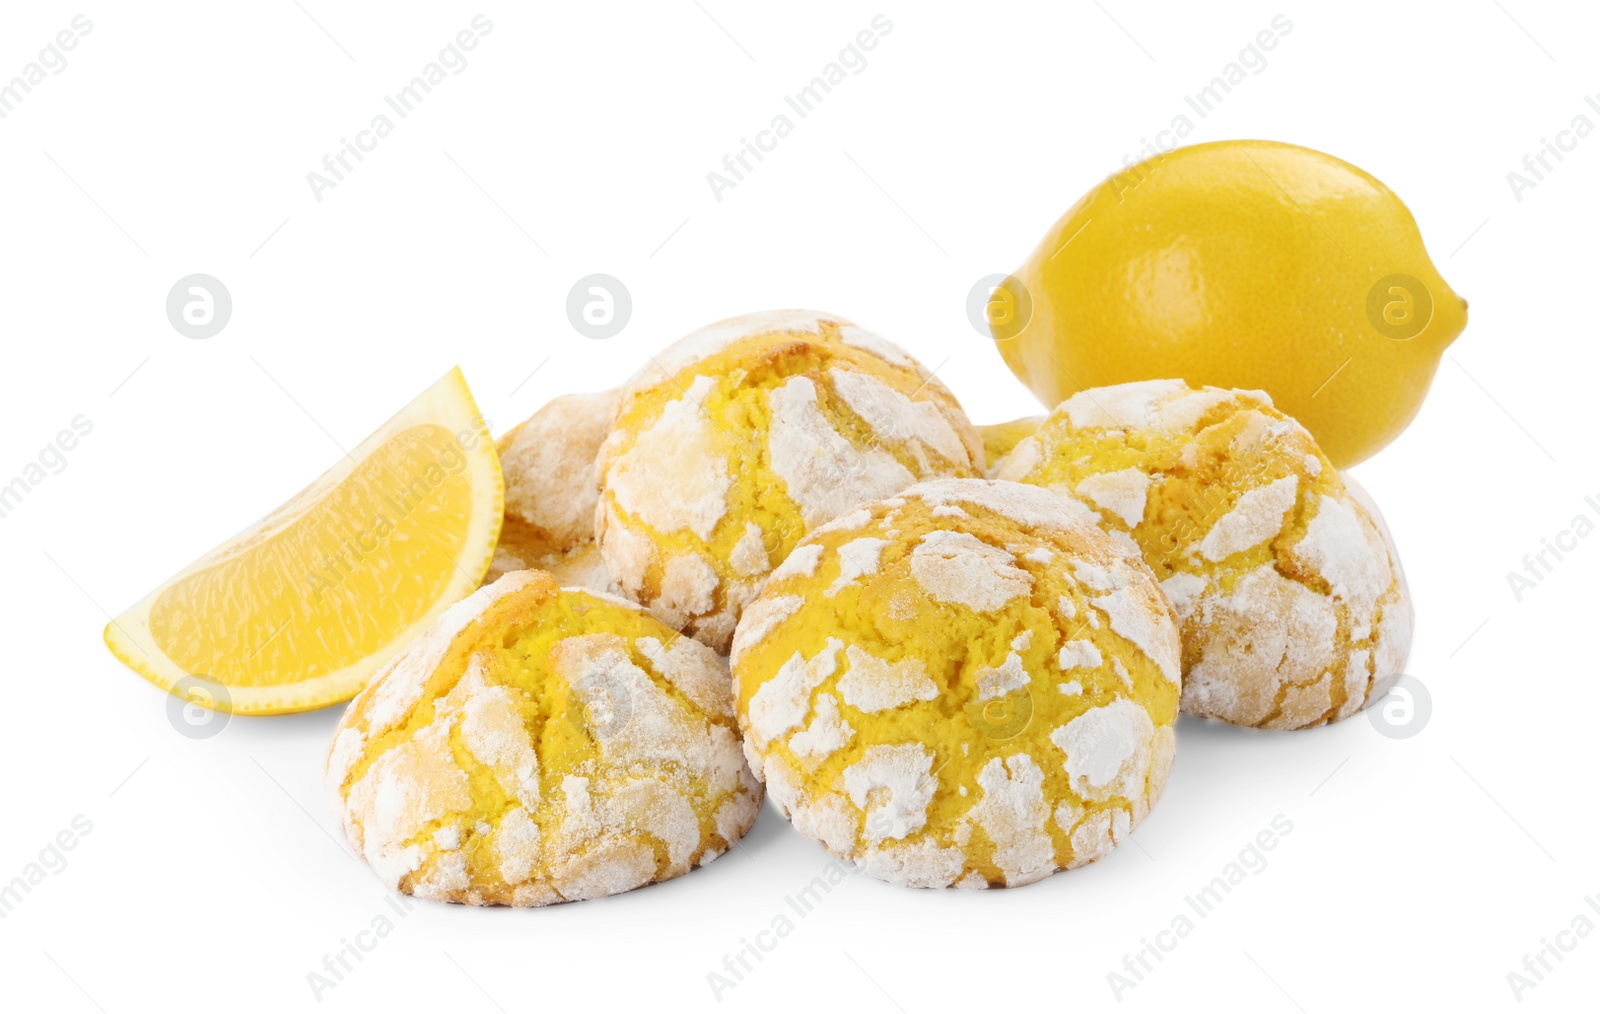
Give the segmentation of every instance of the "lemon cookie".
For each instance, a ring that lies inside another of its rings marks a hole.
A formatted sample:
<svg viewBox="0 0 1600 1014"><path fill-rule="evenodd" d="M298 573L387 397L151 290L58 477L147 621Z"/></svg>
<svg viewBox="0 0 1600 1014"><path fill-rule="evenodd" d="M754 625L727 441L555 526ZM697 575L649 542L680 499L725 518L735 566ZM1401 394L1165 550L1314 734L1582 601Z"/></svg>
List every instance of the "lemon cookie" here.
<svg viewBox="0 0 1600 1014"><path fill-rule="evenodd" d="M1179 703L1180 653L1175 617L1146 565L1058 495L1036 487L977 479L945 479L918 484L893 497L860 506L805 537L744 612L732 648L738 713L747 759L796 828L879 879L915 887L989 887L1025 885L1102 857L1127 836L1158 798L1170 768Z"/></svg>
<svg viewBox="0 0 1600 1014"><path fill-rule="evenodd" d="M1007 422L977 426L985 451L987 468L991 476L997 473L1000 463L1021 440L1035 432L1044 420L1043 414L1019 418Z"/></svg>
<svg viewBox="0 0 1600 1014"><path fill-rule="evenodd" d="M596 462L601 485L596 527L604 563L625 594L645 604L664 621L726 654L740 610L806 532L864 501L886 496L927 477L981 475L984 458L978 435L950 391L904 351L839 317L793 309L741 317L708 326L659 354L626 386L619 414Z"/></svg>
<svg viewBox="0 0 1600 1014"><path fill-rule="evenodd" d="M762 796L740 753L726 664L710 649L663 626L631 603L600 593L558 587L547 573L524 570L510 574L454 605L356 698L338 725L328 762L328 777L349 841L388 886L420 897L479 905L533 906L610 895L677 876L718 856L749 830Z"/></svg>
<svg viewBox="0 0 1600 1014"><path fill-rule="evenodd" d="M598 497L594 463L620 401L620 390L568 395L555 398L499 439L497 446L505 482L505 508L502 529L486 582L491 582L511 571L531 568L549 571L560 585L607 591L615 589L602 563L594 535L595 507Z"/></svg>
<svg viewBox="0 0 1600 1014"><path fill-rule="evenodd" d="M1364 505L1302 426L1274 408L1265 392L1189 387L1180 380L1164 380L1089 389L1061 403L1034 435L1020 442L998 470L1001 477L1054 488L1077 496L1112 535L1138 547L1169 595L1182 623L1185 678L1182 707L1189 713L1249 726L1294 730L1347 717L1384 694L1407 660L1412 626L1411 602L1395 553L1372 507Z"/></svg>

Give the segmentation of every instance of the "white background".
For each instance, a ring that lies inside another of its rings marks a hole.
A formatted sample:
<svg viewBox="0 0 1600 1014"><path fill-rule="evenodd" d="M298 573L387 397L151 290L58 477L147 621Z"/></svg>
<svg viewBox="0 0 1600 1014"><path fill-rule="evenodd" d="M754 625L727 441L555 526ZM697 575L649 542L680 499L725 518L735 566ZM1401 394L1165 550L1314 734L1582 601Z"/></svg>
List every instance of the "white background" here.
<svg viewBox="0 0 1600 1014"><path fill-rule="evenodd" d="M531 1011L589 1004L657 1010L716 1006L706 975L779 914L828 859L769 808L741 849L680 880L617 898L524 912L419 904L334 988L315 997L306 975L387 909L381 885L341 842L320 771L337 712L233 721L214 739L189 740L168 724L166 696L114 662L99 640L106 618L300 487L454 363L460 363L497 433L559 393L612 386L654 350L701 324L753 309L804 305L840 313L910 348L949 383L980 423L1037 410L963 311L975 279L1015 268L1063 209L1173 118L1279 12L1294 29L1188 138L1271 137L1330 151L1373 172L1409 201L1442 272L1472 309L1414 426L1356 473L1385 510L1407 566L1419 616L1409 670L1431 693L1432 719L1413 739L1384 738L1364 716L1315 732L1260 734L1184 720L1167 795L1130 844L1096 865L1012 892L914 892L855 877L827 896L720 1004L742 1010L1211 1009L1320 1012L1366 1007L1488 1010L1518 1005L1506 976L1600 895L1594 802L1595 614L1600 538L1587 538L1518 603L1505 577L1600 498L1594 434L1597 136L1587 137L1519 202L1505 174L1590 107L1600 15L1570 3L1144 5L1115 0L970 5L816 3L444 4L263 0L247 4L9 4L0 19L0 81L20 71L81 10L94 29L0 124L0 482L9 481L78 413L95 429L0 527L6 672L0 883L17 875L80 813L93 828L0 924L0 1004L9 1010L428 1009ZM318 203L305 178L481 11L494 23L468 62ZM894 23L869 60L719 203L704 178L881 12ZM1118 1001L1107 977L1281 813L1294 826L1254 873ZM608 342L578 337L564 315L567 289L592 271L622 278L635 302L629 327ZM163 314L167 289L192 271L220 277L235 301L226 330L204 342L179 336ZM1526 1010L1571 1010L1600 991L1600 932L1520 997Z"/></svg>

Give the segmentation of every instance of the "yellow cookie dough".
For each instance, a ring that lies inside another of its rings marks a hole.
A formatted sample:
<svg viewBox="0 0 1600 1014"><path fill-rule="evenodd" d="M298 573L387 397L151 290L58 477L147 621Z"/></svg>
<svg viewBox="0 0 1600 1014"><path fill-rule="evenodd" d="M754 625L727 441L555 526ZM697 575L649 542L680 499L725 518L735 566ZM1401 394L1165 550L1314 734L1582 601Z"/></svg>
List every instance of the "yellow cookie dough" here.
<svg viewBox="0 0 1600 1014"><path fill-rule="evenodd" d="M497 446L505 483L505 510L500 537L485 583L492 582L512 570L541 569L551 573L559 584L603 591L615 590L602 562L594 533L595 507L598 499L594 462L620 402L620 390L557 397L499 439Z"/></svg>
<svg viewBox="0 0 1600 1014"><path fill-rule="evenodd" d="M1301 425L1275 409L1265 392L1189 387L1180 380L1162 380L1088 389L1061 403L1034 435L1018 442L997 475L1075 495L1112 535L1141 550L1181 618L1184 659L1183 711L1247 726L1293 730L1345 718L1384 695L1405 664L1412 630L1412 606L1396 554L1370 501L1355 493Z"/></svg>
<svg viewBox="0 0 1600 1014"><path fill-rule="evenodd" d="M1173 612L1144 562L1085 518L1066 497L1036 487L977 479L929 481L847 513L804 538L743 613L733 648L738 715L748 761L796 828L879 879L914 887L1018 887L1102 857L1140 822L1161 793L1171 761L1179 699L1180 649Z"/></svg>
<svg viewBox="0 0 1600 1014"><path fill-rule="evenodd" d="M991 476L997 474L999 464L1021 440L1035 432L1044 420L1044 415L1035 415L1000 423L977 426L985 450L987 467Z"/></svg>
<svg viewBox="0 0 1600 1014"><path fill-rule="evenodd" d="M548 573L519 570L479 590L444 613L432 629L392 662L352 703L339 724L328 761L328 780L350 842L386 885L420 897L479 905L535 906L614 894L680 875L719 856L751 827L762 795L740 753L726 663L708 648L663 626L635 605L600 593L558 588Z"/></svg>
<svg viewBox="0 0 1600 1014"><path fill-rule="evenodd" d="M619 416L596 461L602 489L596 527L604 563L623 591L671 625L726 654L741 609L806 532L862 502L894 493L925 477L981 475L984 461L980 439L952 394L907 353L841 318L812 311L786 310L735 318L697 331L656 356L625 388Z"/></svg>

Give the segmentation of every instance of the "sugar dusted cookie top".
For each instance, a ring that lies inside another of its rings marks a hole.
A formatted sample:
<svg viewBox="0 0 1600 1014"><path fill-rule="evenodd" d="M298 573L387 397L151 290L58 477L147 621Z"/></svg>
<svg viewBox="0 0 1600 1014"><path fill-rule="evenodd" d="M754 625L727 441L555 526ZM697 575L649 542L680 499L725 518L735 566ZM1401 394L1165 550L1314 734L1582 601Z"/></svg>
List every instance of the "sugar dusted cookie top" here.
<svg viewBox="0 0 1600 1014"><path fill-rule="evenodd" d="M1035 432L1045 419L1044 415L1034 415L999 423L977 426L985 450L987 469L991 478L997 475L1001 462L1021 440Z"/></svg>
<svg viewBox="0 0 1600 1014"><path fill-rule="evenodd" d="M980 440L953 396L907 353L839 317L788 309L711 324L655 356L626 386L614 429L602 447L597 466L601 490L596 525L605 565L625 594L645 604L666 622L726 653L740 610L806 532L869 499L890 495L925 477L978 475L984 466Z"/></svg>
<svg viewBox="0 0 1600 1014"><path fill-rule="evenodd" d="M486 580L490 582L511 571L533 568L550 572L560 585L614 590L600 558L594 531L595 508L598 496L594 462L620 402L620 390L567 395L553 399L497 441L505 486L505 512L499 543Z"/></svg>
<svg viewBox="0 0 1600 1014"><path fill-rule="evenodd" d="M443 614L433 628L392 662L351 704L339 724L328 762L328 777L349 841L388 886L421 897L480 905L534 906L613 894L679 875L716 857L749 830L762 794L740 755L726 665L712 650L667 628L630 603L599 593L559 588L543 571L519 571L481 589Z"/></svg>
<svg viewBox="0 0 1600 1014"><path fill-rule="evenodd" d="M1184 646L1184 711L1244 725L1293 729L1348 717L1384 693L1403 668L1411 639L1412 611L1396 554L1370 501L1356 496L1302 426L1275 409L1265 392L1190 387L1167 379L1085 390L1062 402L1033 435L1020 441L996 471L1000 478L1041 485L1079 498L1107 531L1142 552L1180 615Z"/></svg>
<svg viewBox="0 0 1600 1014"><path fill-rule="evenodd" d="M796 828L881 879L910 886L1019 886L1102 857L1142 819L1161 792L1172 756L1179 697L1179 642L1172 611L1142 560L1096 527L1076 502L1037 487L975 479L929 481L846 513L803 539L744 612L732 647L738 712L747 759Z"/></svg>

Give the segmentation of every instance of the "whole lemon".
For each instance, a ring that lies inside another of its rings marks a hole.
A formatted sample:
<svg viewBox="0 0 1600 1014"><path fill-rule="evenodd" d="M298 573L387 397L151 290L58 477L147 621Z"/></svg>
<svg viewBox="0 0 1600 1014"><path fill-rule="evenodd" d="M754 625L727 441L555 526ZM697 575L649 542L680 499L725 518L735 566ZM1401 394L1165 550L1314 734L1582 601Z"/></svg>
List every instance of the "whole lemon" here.
<svg viewBox="0 0 1600 1014"><path fill-rule="evenodd" d="M1195 145L1159 155L1111 176L1085 195L1054 225L1028 261L996 290L988 314L991 332L1010 369L1049 407L1086 388L1160 378L1180 378L1191 385L1265 389L1279 407L1306 426L1338 468L1350 467L1391 442L1416 415L1444 350L1465 327L1467 304L1449 288L1431 262L1412 214L1390 189L1366 172L1327 154L1285 143L1237 140Z"/></svg>

